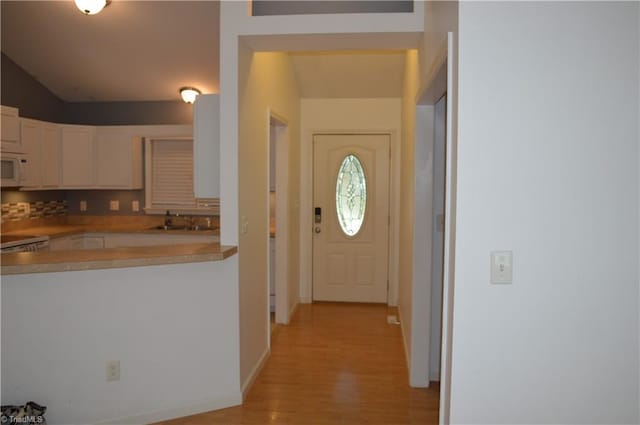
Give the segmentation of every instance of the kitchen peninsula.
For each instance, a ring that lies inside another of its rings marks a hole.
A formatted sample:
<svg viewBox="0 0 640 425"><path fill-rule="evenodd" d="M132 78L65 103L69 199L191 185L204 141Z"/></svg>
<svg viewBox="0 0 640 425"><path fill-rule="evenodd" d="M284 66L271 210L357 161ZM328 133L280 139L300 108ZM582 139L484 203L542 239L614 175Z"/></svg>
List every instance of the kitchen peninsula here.
<svg viewBox="0 0 640 425"><path fill-rule="evenodd" d="M190 413L237 405L242 399L237 376L239 367L237 257L235 247L219 246L218 230L190 231L156 229L160 217L137 217L129 222L124 217L55 217L44 225L15 230L5 223L12 233L43 234L55 239L74 237L103 237L105 246L109 246L109 238L123 236L138 243L145 238L154 238L154 245L2 254L2 309L3 363L12 367L3 368L2 393L11 395L11 402L34 399L47 406L47 420L52 423L93 423L97 422L146 423ZM107 373L106 366L115 362L119 366L117 380ZM156 244L164 238L183 239L189 243ZM119 407L94 402L106 397Z"/></svg>

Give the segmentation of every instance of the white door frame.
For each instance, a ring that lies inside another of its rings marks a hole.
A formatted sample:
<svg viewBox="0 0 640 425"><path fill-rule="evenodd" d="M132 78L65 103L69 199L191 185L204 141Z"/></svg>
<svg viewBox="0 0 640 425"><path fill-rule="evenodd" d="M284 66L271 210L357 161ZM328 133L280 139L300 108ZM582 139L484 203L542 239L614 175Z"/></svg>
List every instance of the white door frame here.
<svg viewBox="0 0 640 425"><path fill-rule="evenodd" d="M313 255L312 251L313 211L313 135L350 134L381 134L388 135L390 139L390 177L389 186L390 194L389 198L390 206L389 211L391 222L389 230L389 257L388 278L389 282L387 302L390 305L397 305L398 281L399 241L400 169L399 165L400 153L400 141L398 131L390 129L371 130L345 129L312 129L304 133L301 140L300 193L300 303L312 303L312 275Z"/></svg>
<svg viewBox="0 0 640 425"><path fill-rule="evenodd" d="M439 424L450 424L451 372L452 368L453 322L455 271L456 198L457 188L457 68L454 33L449 32L446 40L441 47L432 73L427 80L427 84L417 95L416 108L420 108L419 104L426 105L435 105L443 95L447 94L446 117L445 166L444 247L442 302L442 327L440 377L440 391ZM417 133L420 125L416 124L416 138L425 136Z"/></svg>
<svg viewBox="0 0 640 425"><path fill-rule="evenodd" d="M276 158L275 162L276 174L276 209L275 214L276 218L275 257L275 319L278 324L288 324L290 319L289 300L289 288L288 221L288 204L289 198L288 194L289 182L289 127L287 119L270 109L267 117L268 121L267 129L269 133L268 138L268 153L271 148L271 122L276 121ZM270 232L270 207L268 201L266 210L267 218L267 236ZM269 259L270 238L268 237L266 247ZM269 307L270 299L269 288L267 291L266 301ZM270 275L270 262L268 262L267 271L267 282ZM268 194L270 189L268 178L265 189ZM267 155L269 174L271 173L269 157ZM270 327L270 318L266 322ZM267 308L268 314L271 309Z"/></svg>

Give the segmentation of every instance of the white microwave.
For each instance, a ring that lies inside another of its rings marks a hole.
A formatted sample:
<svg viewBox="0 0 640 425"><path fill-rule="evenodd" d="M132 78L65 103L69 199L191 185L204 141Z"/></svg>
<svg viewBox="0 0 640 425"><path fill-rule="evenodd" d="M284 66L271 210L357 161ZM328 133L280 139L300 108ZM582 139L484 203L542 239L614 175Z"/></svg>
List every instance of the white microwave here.
<svg viewBox="0 0 640 425"><path fill-rule="evenodd" d="M0 156L1 166L1 185L3 188L8 187L18 187L22 186L26 177L25 172L27 160L25 154L16 153L2 152Z"/></svg>

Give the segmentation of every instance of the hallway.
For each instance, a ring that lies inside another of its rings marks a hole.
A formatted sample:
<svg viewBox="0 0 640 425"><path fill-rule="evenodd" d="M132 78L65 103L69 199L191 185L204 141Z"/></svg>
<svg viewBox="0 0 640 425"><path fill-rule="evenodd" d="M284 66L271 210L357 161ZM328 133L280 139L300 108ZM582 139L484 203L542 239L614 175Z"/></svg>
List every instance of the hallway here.
<svg viewBox="0 0 640 425"><path fill-rule="evenodd" d="M376 424L380 425L421 424L438 423L439 389L437 383L428 389L413 389L409 387L400 326L387 324L386 317L391 310L385 305L326 303L301 304L289 325L277 327L272 335L271 355L242 406L182 418L161 423L165 425L210 424L238 425L243 424L332 424Z"/></svg>

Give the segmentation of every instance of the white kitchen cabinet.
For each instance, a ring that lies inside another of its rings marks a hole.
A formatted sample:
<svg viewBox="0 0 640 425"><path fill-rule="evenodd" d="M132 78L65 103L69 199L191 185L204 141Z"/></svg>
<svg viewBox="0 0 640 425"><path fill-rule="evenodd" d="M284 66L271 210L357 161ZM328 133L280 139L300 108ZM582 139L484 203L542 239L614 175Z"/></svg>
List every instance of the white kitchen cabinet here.
<svg viewBox="0 0 640 425"><path fill-rule="evenodd" d="M41 171L42 159L42 149L43 127L42 122L29 119L20 119L21 144L27 160L22 168L23 176L23 187L28 188L39 188L42 183L42 175Z"/></svg>
<svg viewBox="0 0 640 425"><path fill-rule="evenodd" d="M0 106L1 124L0 128L1 138L1 150L7 152L22 152L23 150L21 144L19 109L6 106Z"/></svg>
<svg viewBox="0 0 640 425"><path fill-rule="evenodd" d="M61 182L60 186L63 188L93 188L94 184L94 168L93 127L86 126L64 125L62 127L61 152Z"/></svg>
<svg viewBox="0 0 640 425"><path fill-rule="evenodd" d="M142 177L142 142L140 137L134 137L125 129L115 130L107 128L96 127L94 142L95 170L95 187L99 189L139 189L143 188Z"/></svg>
<svg viewBox="0 0 640 425"><path fill-rule="evenodd" d="M57 237L51 237L49 244L49 251L57 251L110 248L131 247L136 247L185 244L196 243L210 243L220 241L218 236L195 234L169 234L165 233L161 234L141 233L98 233L96 232Z"/></svg>
<svg viewBox="0 0 640 425"><path fill-rule="evenodd" d="M60 183L61 153L61 135L59 125L45 122L42 128L41 169L41 184L43 189L55 189L59 187Z"/></svg>
<svg viewBox="0 0 640 425"><path fill-rule="evenodd" d="M27 161L24 167L25 181L23 185L23 190L58 189L60 180L60 134L58 125L46 122L35 120L22 118L20 122L22 147L26 155Z"/></svg>
<svg viewBox="0 0 640 425"><path fill-rule="evenodd" d="M220 145L219 122L219 94L200 94L196 99L194 106L194 193L196 198L218 198L220 190L220 177L219 173L220 167Z"/></svg>
<svg viewBox="0 0 640 425"><path fill-rule="evenodd" d="M196 243L205 243L218 242L220 237L216 236L197 234L171 234L165 233L161 234L141 233L110 233L103 234L104 238L105 248L134 247L183 244Z"/></svg>
<svg viewBox="0 0 640 425"><path fill-rule="evenodd" d="M105 238L102 236L97 236L85 235L83 238L83 242L82 247L85 249L100 249L105 248Z"/></svg>
<svg viewBox="0 0 640 425"><path fill-rule="evenodd" d="M49 251L62 251L84 249L84 235L69 235L71 236L52 237L49 242Z"/></svg>

